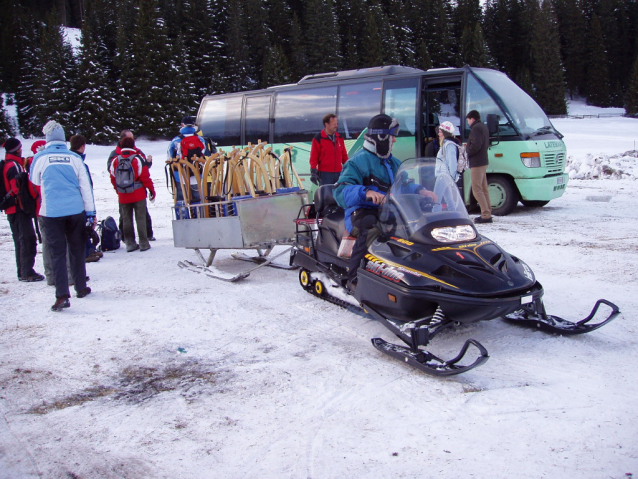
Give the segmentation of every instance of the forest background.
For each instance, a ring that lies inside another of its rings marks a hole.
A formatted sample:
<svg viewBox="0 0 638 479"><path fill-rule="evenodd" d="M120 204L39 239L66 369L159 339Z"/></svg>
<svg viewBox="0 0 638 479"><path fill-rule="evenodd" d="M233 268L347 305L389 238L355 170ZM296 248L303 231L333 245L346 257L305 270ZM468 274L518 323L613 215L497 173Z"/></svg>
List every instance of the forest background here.
<svg viewBox="0 0 638 479"><path fill-rule="evenodd" d="M3 103L16 105L20 133L26 137L41 136L41 127L51 118L63 123L69 133L83 133L91 143L109 144L123 127L152 138L173 134L181 116L195 113L203 95L254 89L299 81L306 74L397 64L424 69L468 65L502 70L535 98L549 115L566 114L566 96L582 96L590 105L624 107L629 115L638 112L638 2L629 0L327 0L0 0L0 92L4 92ZM81 28L81 43L76 52L65 38L65 27ZM6 136L18 133L6 117L0 117L0 128Z"/></svg>

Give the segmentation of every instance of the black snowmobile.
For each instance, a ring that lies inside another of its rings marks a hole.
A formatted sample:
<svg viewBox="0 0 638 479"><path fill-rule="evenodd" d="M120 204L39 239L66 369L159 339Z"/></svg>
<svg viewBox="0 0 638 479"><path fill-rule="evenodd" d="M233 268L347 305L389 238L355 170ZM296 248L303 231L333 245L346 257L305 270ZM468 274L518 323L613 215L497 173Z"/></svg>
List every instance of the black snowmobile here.
<svg viewBox="0 0 638 479"><path fill-rule="evenodd" d="M449 360L442 360L423 348L443 329L455 323L469 323L501 317L515 323L562 334L576 334L590 332L613 320L620 313L617 305L603 299L597 301L590 315L576 323L546 314L542 301L543 289L528 265L479 233L470 219L456 185L448 175L435 177L434 159L412 159L402 164L379 212L379 224L383 233L370 247L359 268L356 289L351 293L345 288L349 259L338 256L342 239L348 235L344 225L344 210L335 203L331 185L321 186L314 195L315 203L303 207L296 222L296 244L290 262L300 266L299 281L303 288L319 297L347 308L358 307L379 320L408 346L389 343L380 338L373 338L372 343L379 350L433 375L446 376L465 372L484 363L488 358L487 350L477 341L468 339L457 356ZM612 310L602 322L591 323L601 305L605 305ZM436 201L414 193L414 185L420 185L435 193ZM470 364L461 365L470 347L478 349L479 356Z"/></svg>

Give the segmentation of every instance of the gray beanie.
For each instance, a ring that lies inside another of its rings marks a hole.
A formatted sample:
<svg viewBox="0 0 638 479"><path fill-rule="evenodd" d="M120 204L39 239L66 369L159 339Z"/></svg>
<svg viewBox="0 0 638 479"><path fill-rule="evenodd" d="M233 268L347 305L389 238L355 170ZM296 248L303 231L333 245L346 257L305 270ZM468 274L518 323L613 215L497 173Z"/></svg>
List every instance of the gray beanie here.
<svg viewBox="0 0 638 479"><path fill-rule="evenodd" d="M53 141L65 141L65 133L63 128L60 124L53 120L50 120L43 128L43 132L45 135L47 143Z"/></svg>

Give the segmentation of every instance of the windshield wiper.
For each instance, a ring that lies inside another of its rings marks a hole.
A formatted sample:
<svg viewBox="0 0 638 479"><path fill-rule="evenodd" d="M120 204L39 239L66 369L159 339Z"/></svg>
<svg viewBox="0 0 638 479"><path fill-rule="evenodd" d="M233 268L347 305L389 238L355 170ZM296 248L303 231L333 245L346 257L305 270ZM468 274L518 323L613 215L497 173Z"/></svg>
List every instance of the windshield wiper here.
<svg viewBox="0 0 638 479"><path fill-rule="evenodd" d="M540 128L531 133L529 136L530 139L536 136L542 135L543 134L552 133L556 134L559 138L563 139L563 135L558 132L553 126L544 126Z"/></svg>

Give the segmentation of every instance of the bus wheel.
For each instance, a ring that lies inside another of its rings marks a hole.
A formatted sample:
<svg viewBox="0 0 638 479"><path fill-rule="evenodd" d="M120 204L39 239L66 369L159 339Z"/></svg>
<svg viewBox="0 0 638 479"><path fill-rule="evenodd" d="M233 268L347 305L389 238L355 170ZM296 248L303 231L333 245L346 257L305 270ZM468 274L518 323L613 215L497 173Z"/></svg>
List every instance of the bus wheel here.
<svg viewBox="0 0 638 479"><path fill-rule="evenodd" d="M542 207L548 204L550 202L548 201L528 200L521 200L521 201L524 206L532 208L533 207Z"/></svg>
<svg viewBox="0 0 638 479"><path fill-rule="evenodd" d="M489 194L492 207L492 214L499 216L504 216L510 214L516 206L519 200L519 194L511 179L498 175L489 175L488 178Z"/></svg>

